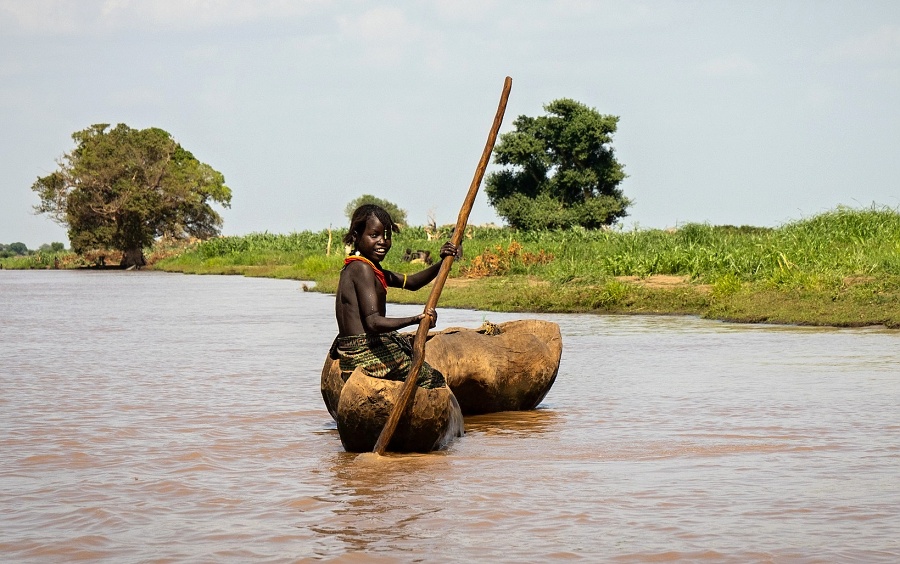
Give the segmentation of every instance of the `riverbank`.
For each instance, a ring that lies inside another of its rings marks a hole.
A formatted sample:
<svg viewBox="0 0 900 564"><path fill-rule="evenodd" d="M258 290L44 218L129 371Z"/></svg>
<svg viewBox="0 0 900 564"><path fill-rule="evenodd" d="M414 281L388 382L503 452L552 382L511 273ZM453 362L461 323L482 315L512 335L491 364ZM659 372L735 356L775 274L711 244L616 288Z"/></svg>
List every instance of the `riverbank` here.
<svg viewBox="0 0 900 564"><path fill-rule="evenodd" d="M850 327L879 325L900 328L900 215L895 209L874 208L860 209L841 208L773 229L765 228L687 224L676 230L595 231L577 230L530 233L495 227L469 227L464 240L465 257L457 262L441 296L440 306L514 312L584 312L618 314L685 314L726 321ZM155 263L152 269L199 274L234 274L315 281L314 291L334 292L344 251L338 242L343 233L322 231L284 235L262 234L214 239ZM441 233L430 233L418 226L406 229L395 237L394 247L383 266L401 273L418 271L423 265L402 260L407 251L426 251L436 257L440 244L449 237L449 226ZM430 287L414 292L391 289L387 299L397 303L425 303Z"/></svg>
<svg viewBox="0 0 900 564"><path fill-rule="evenodd" d="M685 314L726 321L852 327L881 325L900 329L900 214L897 210L876 207L861 209L840 208L776 228L743 227L688 224L672 230L572 230L548 232L522 232L500 227L468 227L464 241L465 256L455 264L441 297L440 306L514 312L585 312L615 314ZM197 274L230 274L314 281L314 291L334 292L343 258L342 231L304 232L281 235L267 233L218 238L178 247L171 242L146 252L150 269ZM436 257L441 243L449 238L450 225L437 232L411 226L395 236L394 247L383 265L388 269L408 274L424 267L410 258L428 253ZM85 258L71 253L43 254L0 260L1 268L54 268L77 268L89 264ZM425 304L430 287L414 292L389 289L390 302Z"/></svg>

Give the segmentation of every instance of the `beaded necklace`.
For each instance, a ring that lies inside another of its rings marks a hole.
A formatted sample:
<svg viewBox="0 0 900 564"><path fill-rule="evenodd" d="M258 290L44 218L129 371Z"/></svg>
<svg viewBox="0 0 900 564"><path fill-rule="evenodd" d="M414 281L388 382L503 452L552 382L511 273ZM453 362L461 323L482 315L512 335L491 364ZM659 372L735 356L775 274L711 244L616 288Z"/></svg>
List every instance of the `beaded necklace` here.
<svg viewBox="0 0 900 564"><path fill-rule="evenodd" d="M356 261L362 261L369 264L372 268L376 277L384 288L386 291L388 287L387 282L383 272L370 260L362 256L353 255L346 258L344 262L345 266L351 262Z"/></svg>

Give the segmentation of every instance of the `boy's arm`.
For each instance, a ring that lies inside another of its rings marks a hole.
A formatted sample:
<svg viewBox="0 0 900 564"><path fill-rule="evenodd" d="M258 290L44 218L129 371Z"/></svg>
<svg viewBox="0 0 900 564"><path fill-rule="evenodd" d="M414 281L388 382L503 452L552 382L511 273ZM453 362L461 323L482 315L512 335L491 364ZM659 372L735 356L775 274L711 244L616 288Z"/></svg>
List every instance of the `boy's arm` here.
<svg viewBox="0 0 900 564"><path fill-rule="evenodd" d="M424 313L413 316L398 318L382 316L378 311L362 319L366 333L384 333L401 329L409 326L416 325L425 317ZM436 315L433 315L431 327L435 327Z"/></svg>
<svg viewBox="0 0 900 564"><path fill-rule="evenodd" d="M403 274L399 274L385 270L386 276L388 273L392 276L387 277L388 285L392 287L397 287L415 291L423 287L435 279L440 269L444 257L457 255L459 248L447 241L440 249L440 261L416 273L407 275L405 279Z"/></svg>
<svg viewBox="0 0 900 564"><path fill-rule="evenodd" d="M361 324L366 333L383 333L392 331L417 324L425 317L424 313L413 316L394 318L382 315L383 308L376 287L377 282L374 273L371 268L358 262L359 267L354 265L350 273L353 282L358 304ZM432 319L437 319L435 314Z"/></svg>

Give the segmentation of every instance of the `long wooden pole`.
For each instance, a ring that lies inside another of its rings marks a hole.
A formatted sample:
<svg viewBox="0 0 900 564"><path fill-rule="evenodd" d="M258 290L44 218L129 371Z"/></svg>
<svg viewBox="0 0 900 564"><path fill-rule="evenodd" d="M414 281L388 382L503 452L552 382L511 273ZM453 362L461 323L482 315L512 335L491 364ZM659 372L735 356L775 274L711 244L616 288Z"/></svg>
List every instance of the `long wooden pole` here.
<svg viewBox="0 0 900 564"><path fill-rule="evenodd" d="M383 455L402 417L407 410L413 397L417 379L423 365L426 339L431 323L430 317L426 315L420 322L415 337L413 345L412 365L399 396L379 437L374 448L375 453ZM451 242L457 246L461 244L469 216L491 155L503 118L512 84L512 79L506 76L500 102L485 147L459 214ZM451 269L454 257L448 256L443 258L441 266L425 306L425 311L436 306L441 292Z"/></svg>

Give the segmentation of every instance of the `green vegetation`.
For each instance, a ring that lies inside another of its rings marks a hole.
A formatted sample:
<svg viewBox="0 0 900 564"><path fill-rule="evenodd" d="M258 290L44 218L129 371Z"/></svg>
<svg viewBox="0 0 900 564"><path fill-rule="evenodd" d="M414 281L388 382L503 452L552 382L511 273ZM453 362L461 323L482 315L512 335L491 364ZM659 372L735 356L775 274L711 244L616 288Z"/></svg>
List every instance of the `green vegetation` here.
<svg viewBox="0 0 900 564"><path fill-rule="evenodd" d="M99 124L71 135L77 146L59 161L59 169L35 181L32 187L42 201L35 209L68 228L68 236L74 251L81 254L111 249L121 252L121 266L141 266L145 264L143 249L160 237L181 238L193 237L208 238L218 234L223 220L209 203L216 202L228 207L232 192L225 186L222 174L198 160L173 139L169 133L157 128L135 130L122 123L109 130L109 124ZM99 263L104 263L107 257L101 253Z"/></svg>
<svg viewBox="0 0 900 564"><path fill-rule="evenodd" d="M63 243L55 242L48 244L43 244L36 250L29 250L25 244L20 242L7 244L0 243L0 267L10 269L55 268L65 268L77 256L66 251Z"/></svg>
<svg viewBox="0 0 900 564"><path fill-rule="evenodd" d="M0 243L0 258L4 258L28 255L30 252L26 245L20 242L13 242L15 243L5 244Z"/></svg>
<svg viewBox="0 0 900 564"><path fill-rule="evenodd" d="M588 230L581 228L552 231L521 231L508 228L468 227L464 241L465 257L457 263L440 299L441 306L503 311L694 314L722 320L843 326L882 325L900 328L900 212L875 207L866 209L841 208L774 229L688 224L676 230ZM279 235L266 233L189 243L168 240L145 250L154 269L201 274L237 274L315 281L317 291L334 292L343 260L342 230ZM398 234L384 267L400 272L414 272L423 266L401 261L405 249L425 250L436 256L441 243L449 237L450 225L435 236L433 228L409 227ZM95 259L47 247L41 251L0 259L2 268L70 268L91 264ZM413 293L390 289L389 300L404 303L425 303L429 287Z"/></svg>
<svg viewBox="0 0 900 564"><path fill-rule="evenodd" d="M440 299L441 306L528 312L567 312L695 314L711 318L740 321L849 326L882 324L900 328L900 212L876 207L861 210L842 208L774 229L690 224L675 230L593 230L521 231L508 228L468 227L464 241L465 257L457 263ZM153 268L194 273L238 274L312 280L320 292L334 291L343 257L340 231L283 235L261 234L213 239L197 245L189 252L159 261ZM411 227L398 234L384 267L400 272L413 272L422 266L401 261L404 248L428 250L435 256L450 230L431 240L423 227ZM413 293L390 289L390 301L423 304L430 288Z"/></svg>
<svg viewBox="0 0 900 564"><path fill-rule="evenodd" d="M37 252L50 253L59 253L65 250L64 244L60 242L56 242L41 245L37 251L29 250L25 244L20 242L16 242L8 244L0 243L0 258L5 258L19 256L25 256L33 254Z"/></svg>
<svg viewBox="0 0 900 564"><path fill-rule="evenodd" d="M240 274L252 276L308 280L320 280L332 277L337 278L344 252L344 247L340 240L343 233L335 233L331 240L329 253L329 235L327 231L315 233L307 231L285 235L259 233L236 237L222 237L211 239L193 246L186 252L158 261L153 265L153 269L198 274Z"/></svg>
<svg viewBox="0 0 900 564"><path fill-rule="evenodd" d="M403 226L407 226L407 211L401 208L397 205L387 200L376 197L367 193L347 203L344 212L349 222L355 210L363 205L372 204L379 206L387 211L396 224Z"/></svg>
<svg viewBox="0 0 900 564"><path fill-rule="evenodd" d="M515 130L502 135L494 150L494 161L508 168L488 175L484 186L490 202L511 227L526 230L563 229L577 226L594 229L612 224L625 215L630 202L618 186L626 176L623 165L616 160L611 144L618 122L618 116L602 115L595 110L571 99L558 99L544 106L549 115L536 117L520 116L514 122Z"/></svg>

